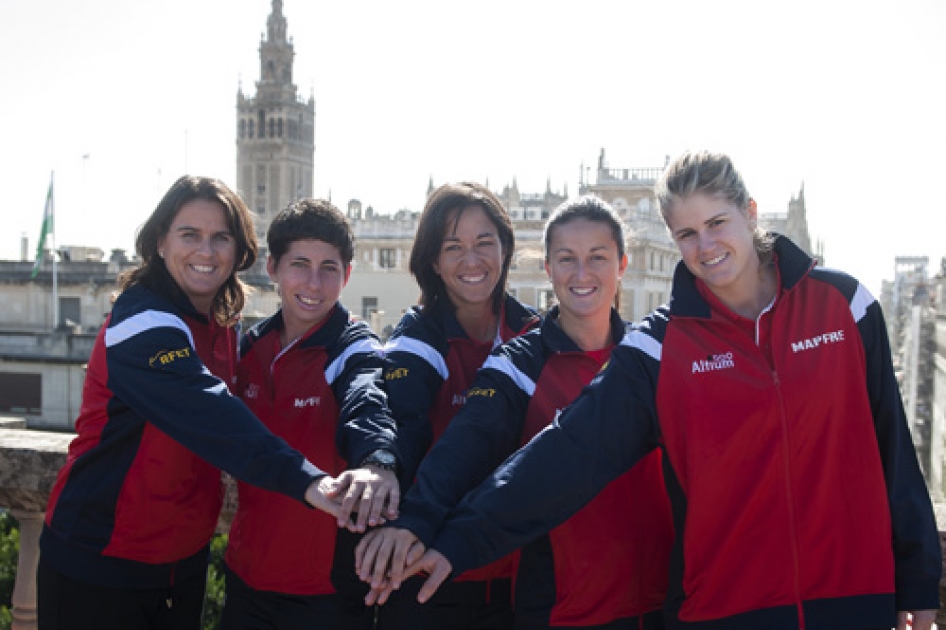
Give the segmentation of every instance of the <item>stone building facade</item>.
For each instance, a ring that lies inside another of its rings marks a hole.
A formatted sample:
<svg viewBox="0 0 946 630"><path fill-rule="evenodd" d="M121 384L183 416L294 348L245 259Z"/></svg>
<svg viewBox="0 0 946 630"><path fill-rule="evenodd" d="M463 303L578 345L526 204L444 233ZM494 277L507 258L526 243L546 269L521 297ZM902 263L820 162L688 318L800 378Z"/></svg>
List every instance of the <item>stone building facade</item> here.
<svg viewBox="0 0 946 630"><path fill-rule="evenodd" d="M315 143L315 97L299 98L293 79L294 46L291 38L287 38L287 21L282 12L283 0L272 0L272 11L268 18L266 34L260 43L260 79L256 84L256 96L245 96L241 86L237 95L237 192L257 215L257 236L261 243L262 260L265 264L265 235L273 215L297 198L312 196Z"/></svg>

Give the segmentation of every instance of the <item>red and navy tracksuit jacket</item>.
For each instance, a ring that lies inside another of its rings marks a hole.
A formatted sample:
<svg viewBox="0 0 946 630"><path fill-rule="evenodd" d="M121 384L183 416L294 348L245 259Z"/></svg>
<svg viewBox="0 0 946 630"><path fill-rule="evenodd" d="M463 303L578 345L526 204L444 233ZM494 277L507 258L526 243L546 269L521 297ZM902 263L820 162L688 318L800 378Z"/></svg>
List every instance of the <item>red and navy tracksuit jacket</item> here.
<svg viewBox="0 0 946 630"><path fill-rule="evenodd" d="M223 327L195 311L184 293L162 296L140 284L121 293L97 338L89 362L75 437L51 494L41 544L42 560L55 570L80 581L111 587L160 588L206 572L207 544L215 530L223 495L219 467L240 478L293 497L302 504L307 487L323 473L271 432L229 390L236 366L235 330Z"/></svg>
<svg viewBox="0 0 946 630"><path fill-rule="evenodd" d="M466 402L467 392L477 372L493 348L538 325L539 319L536 313L508 295L504 299L496 341L483 343L472 339L466 334L447 304L423 309L414 307L406 313L385 347L385 381L390 409L398 423L397 446L404 467L400 479L410 482L431 445L439 438L449 423ZM459 579L471 581L511 578L514 572L513 558L504 558L488 566L470 572Z"/></svg>
<svg viewBox="0 0 946 630"><path fill-rule="evenodd" d="M346 461L357 463L379 448L395 453L395 429L382 388L381 344L364 322L352 320L343 305L337 304L329 317L286 348L281 348L280 337L283 325L281 312L258 324L243 338L235 391L272 432L285 440L323 470L335 477L346 469ZM227 565L252 589L300 595L318 595L335 593L330 577L338 527L333 516L306 507L288 497L240 482L239 487L239 506L232 522L226 558Z"/></svg>
<svg viewBox="0 0 946 630"><path fill-rule="evenodd" d="M433 544L461 571L491 560L559 524L652 449L662 445L666 453L664 475L673 510L676 536L672 552L667 611L670 628L816 630L894 627L896 610L937 609L941 559L935 520L904 415L881 308L865 288L846 274L813 267L813 260L782 236L775 243L781 289L772 306L755 323L729 312L681 263L675 273L672 302L649 316L613 350L609 364L559 419L498 469L480 491L468 495Z"/></svg>
<svg viewBox="0 0 946 630"><path fill-rule="evenodd" d="M667 589L669 556L673 535L670 505L664 486L660 452L655 450L612 482L586 506L562 524L522 546L516 581L514 608L517 628L573 627L662 628L662 609ZM393 525L411 530L428 546L452 508L473 488L483 481L507 457L545 427L582 391L608 358L611 348L584 353L557 324L557 306L544 320L541 327L505 343L487 359L467 394L467 403L425 459ZM611 310L611 333L614 340L623 339L627 325Z"/></svg>

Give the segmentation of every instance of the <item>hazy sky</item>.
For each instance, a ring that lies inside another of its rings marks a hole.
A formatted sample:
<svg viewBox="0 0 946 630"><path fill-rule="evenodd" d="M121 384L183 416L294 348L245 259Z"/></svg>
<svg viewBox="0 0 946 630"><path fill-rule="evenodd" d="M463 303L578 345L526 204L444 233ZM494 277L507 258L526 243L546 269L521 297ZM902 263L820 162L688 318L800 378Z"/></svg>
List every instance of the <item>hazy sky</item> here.
<svg viewBox="0 0 946 630"><path fill-rule="evenodd" d="M940 191L946 176L946 1L765 2L626 0L561 3L533 0L319 2L284 0L284 11L295 46L294 80L303 96L316 99L315 195L330 196L343 210L353 196L380 212L421 208L429 180L486 179L495 191L517 179L521 192L543 192L550 178L553 190L577 193L580 165L594 166L603 147L612 168L659 166L686 148L706 148L731 154L763 212L783 211L804 182L811 232L824 242L827 263L858 276L876 294L881 279L892 277L894 255L928 255L935 270L946 253L946 221ZM235 187L236 96L239 85L252 96L259 76L258 46L271 6L268 0L1 0L0 45L4 84L0 107L0 167L5 198L0 258L18 259L22 234L27 234L32 258L51 170L56 172L57 243L132 248L134 232L172 181L185 172L217 176Z"/></svg>

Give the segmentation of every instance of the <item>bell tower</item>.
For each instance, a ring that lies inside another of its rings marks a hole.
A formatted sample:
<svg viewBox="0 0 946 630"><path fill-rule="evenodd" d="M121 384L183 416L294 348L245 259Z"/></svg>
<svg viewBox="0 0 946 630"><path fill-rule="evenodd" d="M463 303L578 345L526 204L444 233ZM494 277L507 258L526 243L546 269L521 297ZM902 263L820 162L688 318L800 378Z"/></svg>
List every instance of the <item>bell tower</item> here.
<svg viewBox="0 0 946 630"><path fill-rule="evenodd" d="M267 20L267 27L259 45L260 63L260 79L256 83L256 95L244 95L242 85L237 90L237 192L256 215L257 237L260 243L260 259L264 265L267 251L265 236L272 217L295 199L312 195L313 185L315 110L314 96L310 95L307 100L299 97L292 78L294 53L293 40L287 36L287 21L283 13L283 0L272 0L271 12Z"/></svg>

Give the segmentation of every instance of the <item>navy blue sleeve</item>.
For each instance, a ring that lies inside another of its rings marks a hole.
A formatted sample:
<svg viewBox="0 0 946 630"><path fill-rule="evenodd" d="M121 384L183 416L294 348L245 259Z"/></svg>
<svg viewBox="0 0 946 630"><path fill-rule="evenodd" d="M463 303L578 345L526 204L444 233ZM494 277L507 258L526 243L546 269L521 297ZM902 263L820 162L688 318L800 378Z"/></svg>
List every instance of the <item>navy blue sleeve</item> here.
<svg viewBox="0 0 946 630"><path fill-rule="evenodd" d="M401 479L406 485L411 483L421 462L433 442L433 432L429 414L432 406L446 378L444 367L438 369L437 362L442 363L442 356L434 348L415 339L406 336L390 340L386 350L384 376L384 384L390 409L397 423L396 445L402 461Z"/></svg>
<svg viewBox="0 0 946 630"><path fill-rule="evenodd" d="M640 352L621 345L613 350L610 363L557 419L505 462L477 488L468 494L450 516L432 545L449 559L456 574L494 561L565 521L657 445L658 432L654 401L655 389L651 361Z"/></svg>
<svg viewBox="0 0 946 630"><path fill-rule="evenodd" d="M341 351L334 358L326 371L334 394L339 406L339 416L336 443L339 452L347 461L349 468L355 468L370 454L379 449L389 450L401 463L395 442L396 426L387 402L387 396L382 387L382 372L383 368L382 347L364 323L355 323L348 328L340 341Z"/></svg>
<svg viewBox="0 0 946 630"><path fill-rule="evenodd" d="M915 449L903 406L898 383L894 374L886 326L879 304L861 287L851 303L865 347L867 371L867 384L887 487L893 531L893 546L896 570L896 609L902 611L939 608L939 582L942 570L941 547L930 497L918 463Z"/></svg>
<svg viewBox="0 0 946 630"><path fill-rule="evenodd" d="M524 418L529 400L528 394L514 384L507 375L489 366L478 371L474 384L468 391L466 404L451 421L440 438L421 463L414 484L406 495L401 505L399 518L390 524L411 530L425 545L430 545L435 534L448 514L460 501L467 492L478 485L519 446ZM494 355L487 362L502 360Z"/></svg>
<svg viewBox="0 0 946 630"><path fill-rule="evenodd" d="M304 501L305 492L312 481L325 474L265 427L239 399L231 395L225 383L210 372L202 362L191 342L184 322L170 314L148 311L105 331L108 388L123 402L169 436L202 458L245 482Z"/></svg>

